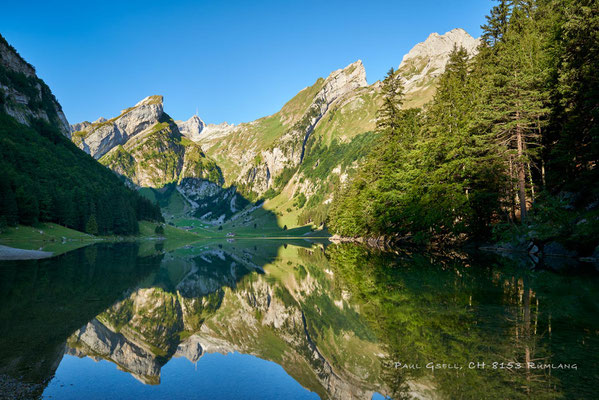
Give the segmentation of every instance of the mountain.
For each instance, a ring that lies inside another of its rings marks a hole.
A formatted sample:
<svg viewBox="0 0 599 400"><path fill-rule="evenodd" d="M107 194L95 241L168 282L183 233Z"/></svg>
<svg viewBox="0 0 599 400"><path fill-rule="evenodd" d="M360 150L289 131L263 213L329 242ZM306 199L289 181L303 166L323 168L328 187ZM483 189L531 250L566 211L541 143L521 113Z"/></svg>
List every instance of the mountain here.
<svg viewBox="0 0 599 400"><path fill-rule="evenodd" d="M197 178L223 185L223 179L219 167L204 154L200 146L181 133L180 126L186 134L202 128L203 122L196 117L184 123L176 122L163 111L163 96L149 96L132 107L123 110L119 116L107 120L102 118L93 123L83 122L72 126L72 140L76 145L108 167L137 186L159 188L173 182L178 183L185 178Z"/></svg>
<svg viewBox="0 0 599 400"><path fill-rule="evenodd" d="M163 205L184 202L180 215L192 216L221 224L260 199L266 200L261 205L278 216L280 226L319 225L324 222L335 189L349 177L376 142L376 114L382 99L380 82L368 85L363 63L359 60L344 68L335 71L302 90L274 114L244 124L205 124L196 114L186 121L174 121L163 112L162 96L152 96L125 110L118 117L93 123L85 122L73 126L73 141L107 166L140 187L160 188L169 183L177 184L177 191L168 191L177 199L167 198L161 193ZM434 94L439 76L444 70L453 46L462 46L473 56L480 42L461 29L455 29L442 35L434 33L404 56L398 70L405 87L404 107L420 107L430 100ZM230 207L220 203L244 198L242 202ZM252 218L244 218L246 224L256 223Z"/></svg>
<svg viewBox="0 0 599 400"><path fill-rule="evenodd" d="M46 84L36 76L34 68L29 64L0 35L0 171L0 229L18 224L32 225L38 222L55 222L68 227L94 234L133 234L139 231L137 221L142 219L162 220L160 209L134 191L127 188L120 179L72 144L70 140L70 129L59 104Z"/></svg>
<svg viewBox="0 0 599 400"><path fill-rule="evenodd" d="M201 133L206 128L206 124L196 115L193 115L189 120L185 121L175 121L182 135L194 141L198 140Z"/></svg>
<svg viewBox="0 0 599 400"><path fill-rule="evenodd" d="M214 158L222 167L226 182L236 182L247 187L248 191L260 195L273 186L273 179L287 168L297 167L306 155L306 147L313 132L321 119L334 108L338 107L359 89L368 87L365 70L361 61L356 61L345 68L333 72L325 79L319 78L315 84L302 90L276 113L258 120L233 127L225 125L223 131L215 127L208 132L199 135L199 142L210 156Z"/></svg>
<svg viewBox="0 0 599 400"><path fill-rule="evenodd" d="M324 220L335 189L351 175L362 158L368 154L375 140L376 114L381 101L380 81L368 86L364 66L358 61L343 69L332 72L326 79L319 79L311 86L301 91L278 112L268 117L234 127L226 126L226 130L215 129L210 132L199 133L199 142L208 154L221 166L226 182L237 185L248 198L267 197L264 207L279 215L282 225L293 226L309 223L320 225ZM405 86L404 107L420 107L432 99L440 75L444 70L453 46L463 46L471 56L475 54L480 41L473 38L461 29L455 29L443 35L431 34L425 42L416 45L404 58L399 68L399 74Z"/></svg>
<svg viewBox="0 0 599 400"><path fill-rule="evenodd" d="M29 126L36 120L40 119L56 126L58 130L66 136L70 136L69 125L60 105L49 88L42 80L38 78L34 67L23 59L13 47L0 35L0 109L20 123Z"/></svg>
<svg viewBox="0 0 599 400"><path fill-rule="evenodd" d="M401 77L407 98L404 107L420 107L433 98L438 78L445 70L451 52L455 46L464 48L471 56L476 54L481 41L472 37L464 29L456 28L442 35L431 33L427 39L413 47L403 58L401 63L397 69Z"/></svg>

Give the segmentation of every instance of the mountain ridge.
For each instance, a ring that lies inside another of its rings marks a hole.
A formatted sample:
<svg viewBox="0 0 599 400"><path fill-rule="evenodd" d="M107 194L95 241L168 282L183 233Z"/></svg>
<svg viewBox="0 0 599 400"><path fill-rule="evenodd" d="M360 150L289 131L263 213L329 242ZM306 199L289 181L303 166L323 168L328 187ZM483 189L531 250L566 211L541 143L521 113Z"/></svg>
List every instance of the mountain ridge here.
<svg viewBox="0 0 599 400"><path fill-rule="evenodd" d="M348 177L371 148L375 136L377 111L382 101L380 81L368 85L363 62L359 59L343 68L338 69L301 90L275 113L253 121L232 125L227 123L207 124L196 114L185 121L173 121L163 110L162 96L150 96L110 120L101 119L93 123L80 123L72 126L74 142L119 174L128 177L134 185L158 188L170 182L181 184L185 178L198 178L198 181L188 180L178 190L187 203L199 205L208 187L200 181L209 177L204 173L182 174L186 150L194 146L201 159L219 173L207 179L225 188L231 187L251 202L265 198L264 206L282 217L282 225L295 226L306 223L321 224L335 186ZM454 29L442 35L431 33L426 40L415 45L402 59L398 72L405 86L404 108L420 107L432 98L439 75L443 72L453 46L463 46L473 56L480 42L462 29ZM171 155L149 167L144 154L154 152L150 145L132 156L132 144L144 137L146 130L157 126L160 118L167 120L171 137L161 141L161 149ZM343 156L344 152L352 153L352 161ZM210 197L215 195L215 188L210 188ZM314 219L314 208L321 217ZM221 196L230 200L234 194ZM224 222L220 215L215 221ZM204 214L216 217L205 210ZM172 170L164 174L164 168Z"/></svg>
<svg viewBox="0 0 599 400"><path fill-rule="evenodd" d="M69 126L59 104L48 86L35 74L35 69L20 56L17 51L0 36L0 172L0 232L8 226L25 225L36 225L40 222L51 222L94 235L130 235L139 233L139 221L145 219L157 221L163 221L159 207L126 187L118 177L81 151L72 143Z"/></svg>
<svg viewBox="0 0 599 400"><path fill-rule="evenodd" d="M63 135L70 137L70 128L61 106L44 81L37 77L35 68L29 63L0 35L0 95L0 108L23 125L31 126L38 119L56 125Z"/></svg>
<svg viewBox="0 0 599 400"><path fill-rule="evenodd" d="M93 123L86 122L72 125L72 140L80 148L120 175L125 177L136 186L158 188L173 182L179 183L184 178L199 178L222 184L222 176L216 164L206 157L200 146L186 137L189 131L188 125L181 122L177 123L164 111L163 96L153 95L140 100L135 106L122 110L119 116L109 119L101 118ZM203 126L203 122L196 116L187 121L191 125ZM185 130L183 134L180 130L180 126Z"/></svg>

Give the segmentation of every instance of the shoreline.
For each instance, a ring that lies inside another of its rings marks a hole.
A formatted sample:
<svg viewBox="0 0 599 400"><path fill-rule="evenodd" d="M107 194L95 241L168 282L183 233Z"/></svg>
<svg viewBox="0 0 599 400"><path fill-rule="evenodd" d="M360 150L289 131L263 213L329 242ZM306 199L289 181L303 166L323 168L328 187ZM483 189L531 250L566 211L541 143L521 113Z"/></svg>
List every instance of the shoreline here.
<svg viewBox="0 0 599 400"><path fill-rule="evenodd" d="M29 260L36 260L48 258L55 256L53 252L42 251L38 250L29 250L0 245L0 261L6 261Z"/></svg>

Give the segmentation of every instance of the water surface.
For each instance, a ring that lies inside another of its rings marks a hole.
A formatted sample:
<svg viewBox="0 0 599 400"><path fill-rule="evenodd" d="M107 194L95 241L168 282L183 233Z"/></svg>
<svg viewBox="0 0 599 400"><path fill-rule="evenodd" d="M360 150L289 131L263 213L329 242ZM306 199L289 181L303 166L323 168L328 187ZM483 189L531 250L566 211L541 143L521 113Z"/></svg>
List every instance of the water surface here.
<svg viewBox="0 0 599 400"><path fill-rule="evenodd" d="M284 399L459 398L596 398L599 369L598 279L594 273L558 274L550 271L532 270L517 260L466 254L435 255L407 252L386 253L351 244L333 245L303 241L228 241L202 242L172 250L159 243L99 244L46 260L0 263L0 354L1 398L18 392L29 398L67 399L146 398L215 399Z"/></svg>

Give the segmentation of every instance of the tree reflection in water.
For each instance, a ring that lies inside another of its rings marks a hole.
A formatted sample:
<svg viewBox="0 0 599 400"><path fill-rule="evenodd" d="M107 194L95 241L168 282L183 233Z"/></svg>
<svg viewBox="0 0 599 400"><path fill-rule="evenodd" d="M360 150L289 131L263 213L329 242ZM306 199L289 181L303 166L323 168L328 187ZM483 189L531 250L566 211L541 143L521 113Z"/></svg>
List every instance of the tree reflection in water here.
<svg viewBox="0 0 599 400"><path fill-rule="evenodd" d="M2 372L30 382L47 383L64 354L108 360L146 384L160 384L161 368L175 356L199 363L205 354L239 352L276 362L301 385L324 398L371 398L376 391L392 398L518 398L593 397L593 377L597 377L597 280L593 277L563 276L519 267L513 260L475 257L457 253L445 256L416 253L385 253L353 244L331 245L270 241L201 243L166 252L159 246L152 248L101 246L76 251L55 259L10 266L3 268L3 313ZM528 364L577 364L578 370L531 368ZM49 323L49 315L64 328L49 332L40 327ZM30 354L14 344L35 342ZM57 304L72 312L51 312ZM469 368L470 363L485 363L485 368ZM38 366L24 374L26 364ZM37 334L22 335L36 326ZM41 304L25 295L32 292ZM32 278L41 272L44 279ZM408 370L397 365L413 365Z"/></svg>

